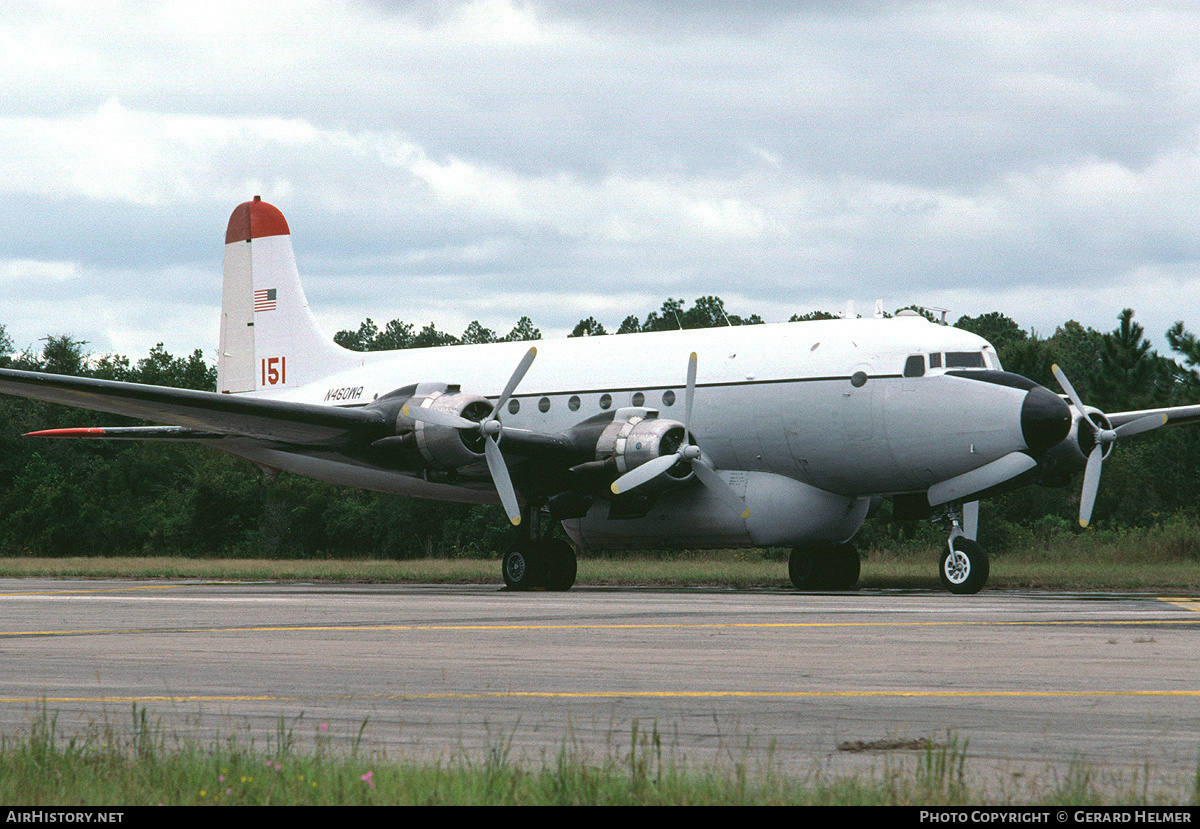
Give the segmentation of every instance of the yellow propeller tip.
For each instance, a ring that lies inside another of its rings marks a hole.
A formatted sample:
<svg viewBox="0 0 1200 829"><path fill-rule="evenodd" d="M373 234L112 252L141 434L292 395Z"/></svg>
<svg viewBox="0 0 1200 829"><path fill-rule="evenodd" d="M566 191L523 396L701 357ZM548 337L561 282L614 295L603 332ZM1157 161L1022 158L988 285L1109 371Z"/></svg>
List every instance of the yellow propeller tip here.
<svg viewBox="0 0 1200 829"><path fill-rule="evenodd" d="M749 517L750 513L749 509L746 509L742 514L742 519L746 519Z"/></svg>
<svg viewBox="0 0 1200 829"><path fill-rule="evenodd" d="M622 493L615 482L609 487L614 494L618 495Z"/></svg>
<svg viewBox="0 0 1200 829"><path fill-rule="evenodd" d="M1081 528L1086 528L1089 526L1089 522L1081 519L1079 522Z"/></svg>
<svg viewBox="0 0 1200 829"><path fill-rule="evenodd" d="M521 517L518 515L510 519L513 525L516 526L520 525L521 521Z"/></svg>
<svg viewBox="0 0 1200 829"><path fill-rule="evenodd" d="M402 407L402 414L406 417L410 416L409 415L409 409L407 405L406 405Z"/></svg>

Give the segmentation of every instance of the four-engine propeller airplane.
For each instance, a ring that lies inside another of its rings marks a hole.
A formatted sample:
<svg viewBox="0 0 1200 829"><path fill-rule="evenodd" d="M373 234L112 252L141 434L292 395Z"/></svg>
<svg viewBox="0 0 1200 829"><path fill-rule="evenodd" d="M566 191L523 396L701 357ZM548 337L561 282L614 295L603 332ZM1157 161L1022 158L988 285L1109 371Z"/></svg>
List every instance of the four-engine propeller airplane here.
<svg viewBox="0 0 1200 829"><path fill-rule="evenodd" d="M132 417L168 425L48 430L33 435L75 438L188 440L245 458L272 477L282 471L366 489L436 499L502 505L518 534L501 561L508 587L568 589L575 581L575 555L570 544L551 535L556 521L581 549L790 546L789 574L797 588L849 588L858 583L860 560L851 542L873 502L892 497L898 515L942 514L949 530L939 567L942 584L954 593L976 593L988 579L988 557L976 540L978 499L1046 478L1085 470L1080 522L1089 521L1103 459L1117 440L1164 424L1200 420L1200 405L1108 415L1085 405L1056 367L1066 398L1001 368L993 347L982 338L909 312L890 319L849 319L540 341L360 353L344 349L320 333L300 285L287 222L279 210L256 197L233 210L226 237L217 393L0 369L0 392Z"/></svg>

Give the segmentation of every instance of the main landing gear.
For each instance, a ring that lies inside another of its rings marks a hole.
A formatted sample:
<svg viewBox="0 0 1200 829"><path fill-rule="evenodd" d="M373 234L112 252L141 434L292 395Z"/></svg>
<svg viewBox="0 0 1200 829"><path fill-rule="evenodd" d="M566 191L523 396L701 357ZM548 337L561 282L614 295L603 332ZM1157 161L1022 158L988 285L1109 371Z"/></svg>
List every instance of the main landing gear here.
<svg viewBox="0 0 1200 829"><path fill-rule="evenodd" d="M840 544L806 545L794 547L789 555L789 575L794 586L802 590L850 590L855 588L859 579L861 563L857 549L851 543Z"/></svg>
<svg viewBox="0 0 1200 829"><path fill-rule="evenodd" d="M574 551L567 541L551 537L553 522L545 536L540 533L541 510L527 506L522 511L524 520L516 538L507 548L502 559L502 574L507 590L528 590L540 588L553 591L566 591L573 586L577 573L577 564Z"/></svg>
<svg viewBox="0 0 1200 829"><path fill-rule="evenodd" d="M947 505L943 519L949 526L949 537L940 558L939 577L944 588L955 594L973 594L979 592L986 584L989 574L989 563L987 554L983 547L964 533L957 506Z"/></svg>

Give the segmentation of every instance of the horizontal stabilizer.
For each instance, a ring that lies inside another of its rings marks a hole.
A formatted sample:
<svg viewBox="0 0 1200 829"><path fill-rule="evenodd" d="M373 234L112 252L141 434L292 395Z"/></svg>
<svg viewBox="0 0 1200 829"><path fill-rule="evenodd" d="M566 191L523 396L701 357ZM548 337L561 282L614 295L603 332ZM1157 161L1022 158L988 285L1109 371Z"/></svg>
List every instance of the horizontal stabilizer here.
<svg viewBox="0 0 1200 829"><path fill-rule="evenodd" d="M219 440L229 436L221 433L206 432L174 426L152 426L150 427L93 427L50 429L26 433L25 437L41 437L83 439L166 440L186 441L193 440Z"/></svg>
<svg viewBox="0 0 1200 829"><path fill-rule="evenodd" d="M153 386L132 383L0 369L0 393L8 394L167 424L217 436L243 436L256 439L306 445L334 445L360 438L375 439L386 435L386 417L381 411L364 408L351 409L237 395Z"/></svg>

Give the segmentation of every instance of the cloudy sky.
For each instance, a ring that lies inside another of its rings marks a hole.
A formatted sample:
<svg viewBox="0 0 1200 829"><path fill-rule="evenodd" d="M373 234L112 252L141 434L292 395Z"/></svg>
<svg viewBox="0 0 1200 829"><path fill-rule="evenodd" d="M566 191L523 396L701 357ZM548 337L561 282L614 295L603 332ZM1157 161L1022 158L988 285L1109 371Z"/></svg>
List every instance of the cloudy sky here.
<svg viewBox="0 0 1200 829"><path fill-rule="evenodd" d="M215 362L224 230L233 207L258 193L286 214L310 303L328 332L397 318L459 334L474 318L503 334L525 314L548 336L562 336L589 314L614 330L628 313L643 317L668 297L721 296L731 312L779 322L800 311L922 305L949 309L951 319L998 310L1045 335L1067 318L1107 331L1127 305L1164 352L1163 331L1178 318L1200 331L1200 7L1195 4L807 2L424 0L97 2L7 0L0 31L0 320L20 349L49 334L73 334L93 352L143 357L157 341L178 355L200 347Z"/></svg>

